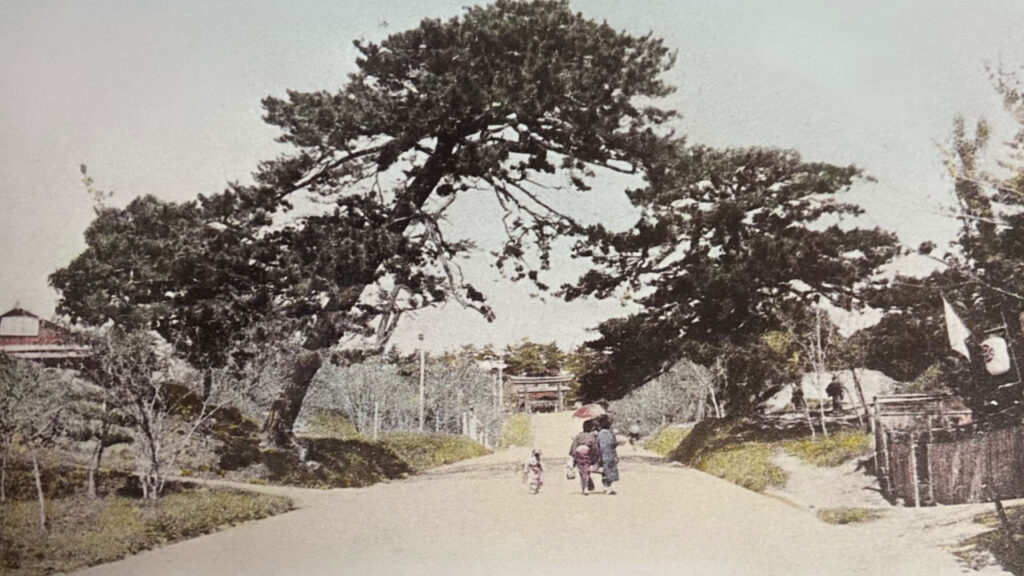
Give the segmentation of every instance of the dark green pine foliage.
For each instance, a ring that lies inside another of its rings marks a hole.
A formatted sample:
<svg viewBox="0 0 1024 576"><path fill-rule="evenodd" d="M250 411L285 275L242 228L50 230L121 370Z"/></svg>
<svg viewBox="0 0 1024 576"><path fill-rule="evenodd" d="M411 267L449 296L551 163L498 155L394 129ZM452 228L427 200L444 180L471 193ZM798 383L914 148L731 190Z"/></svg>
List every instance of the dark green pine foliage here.
<svg viewBox="0 0 1024 576"><path fill-rule="evenodd" d="M649 186L631 193L632 202L642 211L637 224L627 232L613 233L597 225L577 248L578 254L593 258L598 266L564 291L571 298L588 294L605 297L631 290L643 310L635 314L600 324L600 337L588 345L604 353L607 359L584 379L583 394L588 398L619 398L685 357L710 367L721 359L726 370L726 399L733 413L745 410L768 381L771 368L744 351L753 350L766 333L784 329L783 321L823 298L843 307L858 305L857 287L871 282L875 270L898 253L894 236L883 231L854 228L845 220L860 213L859 207L839 202L836 196L861 176L857 168L802 161L796 152L761 148L719 150L701 146L685 146L682 142L648 168Z"/></svg>
<svg viewBox="0 0 1024 576"><path fill-rule="evenodd" d="M541 282L538 271L548 267L550 246L555 237L582 232L572 216L556 209L558 195L586 192L604 171L639 173L646 158L665 146L667 130L659 127L673 115L653 105L672 91L659 77L675 60L658 38L625 34L573 12L566 1L499 2L467 9L460 18L423 20L417 27L376 42L357 42L357 69L339 91L289 92L285 98L265 98L266 121L281 130L278 140L288 148L280 157L259 164L253 185L237 185L180 209L198 209L206 226L240 249L199 263L226 278L209 287L210 309L223 312L222 304L247 303L241 319L262 317L261 288L269 291L270 313L290 319L303 336L306 353L298 354L289 384L275 406L267 427L275 444L286 444L310 382L325 352L347 336L366 335L383 347L403 312L452 299L491 318L485 295L463 278L453 260L472 246L443 224L449 206L468 195L487 195L504 210L504 219L493 224L508 237L496 259L516 277ZM101 269L90 288L76 289L66 273L55 274L54 283L63 293L62 309L102 307L108 292L135 279L103 255L81 266ZM176 318L177 296L194 290L195 279L185 274L165 290L129 294L119 315L140 305ZM237 279L226 274L237 266L256 266ZM223 325L232 330L234 317L229 314Z"/></svg>

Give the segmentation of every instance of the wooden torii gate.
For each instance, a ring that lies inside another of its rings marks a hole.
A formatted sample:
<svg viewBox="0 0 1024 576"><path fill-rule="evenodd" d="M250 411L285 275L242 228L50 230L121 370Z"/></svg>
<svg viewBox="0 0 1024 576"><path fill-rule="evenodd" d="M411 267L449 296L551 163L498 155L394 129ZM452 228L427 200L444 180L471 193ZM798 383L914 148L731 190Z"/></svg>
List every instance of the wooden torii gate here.
<svg viewBox="0 0 1024 576"><path fill-rule="evenodd" d="M508 376L507 381L513 392L516 400L516 411L530 413L536 409L558 411L565 410L565 396L570 389L570 385L574 377L571 373L555 376L530 377L516 376Z"/></svg>

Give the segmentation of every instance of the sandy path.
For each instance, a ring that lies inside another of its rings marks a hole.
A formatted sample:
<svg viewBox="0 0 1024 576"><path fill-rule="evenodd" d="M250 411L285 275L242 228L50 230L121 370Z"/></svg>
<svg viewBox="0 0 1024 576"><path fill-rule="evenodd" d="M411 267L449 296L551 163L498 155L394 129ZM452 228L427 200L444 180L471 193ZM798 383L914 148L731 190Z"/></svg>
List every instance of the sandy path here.
<svg viewBox="0 0 1024 576"><path fill-rule="evenodd" d="M529 448L520 448L457 464L420 477L365 488L327 491L274 490L294 497L300 509L290 513L166 547L83 572L98 575L158 575L479 574L566 574L584 567L588 574L679 574L716 575L737 574L950 575L964 572L949 553L901 539L894 540L889 532L824 525L805 510L742 489L696 471L662 464L624 446L618 496L578 496L575 482L565 481L562 466L569 439L578 425L565 414L534 416L535 444L543 450L548 467L547 485L539 496L529 495L514 472Z"/></svg>

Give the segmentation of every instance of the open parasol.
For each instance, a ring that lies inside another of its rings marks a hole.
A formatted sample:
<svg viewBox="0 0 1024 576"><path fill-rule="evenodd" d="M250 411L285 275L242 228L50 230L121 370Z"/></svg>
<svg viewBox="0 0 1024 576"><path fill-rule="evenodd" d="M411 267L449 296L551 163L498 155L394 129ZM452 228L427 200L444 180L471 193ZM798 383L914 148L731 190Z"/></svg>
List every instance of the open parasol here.
<svg viewBox="0 0 1024 576"><path fill-rule="evenodd" d="M582 406L574 412L573 417L588 420L602 416L607 413L601 405L597 404L588 404Z"/></svg>

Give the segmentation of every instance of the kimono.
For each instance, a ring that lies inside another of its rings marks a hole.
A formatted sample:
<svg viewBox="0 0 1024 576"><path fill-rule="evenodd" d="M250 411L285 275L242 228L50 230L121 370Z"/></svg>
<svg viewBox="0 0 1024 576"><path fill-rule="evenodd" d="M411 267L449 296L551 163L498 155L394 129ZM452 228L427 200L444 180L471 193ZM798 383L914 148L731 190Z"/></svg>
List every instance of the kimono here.
<svg viewBox="0 0 1024 576"><path fill-rule="evenodd" d="M603 469L602 470L602 484L606 487L610 487L612 483L619 480L619 474L617 466L618 460L616 447L617 441L613 432L609 429L602 429L597 435Z"/></svg>
<svg viewBox="0 0 1024 576"><path fill-rule="evenodd" d="M578 469L581 486L581 490L585 492L589 489L593 490L593 484L590 477L592 466L596 467L600 462L600 452L596 435L592 432L582 432L575 437L570 448L570 455L573 459L575 465Z"/></svg>
<svg viewBox="0 0 1024 576"><path fill-rule="evenodd" d="M543 485L543 474L544 470L543 463L535 456L531 456L524 464L523 473L531 493L536 495Z"/></svg>

